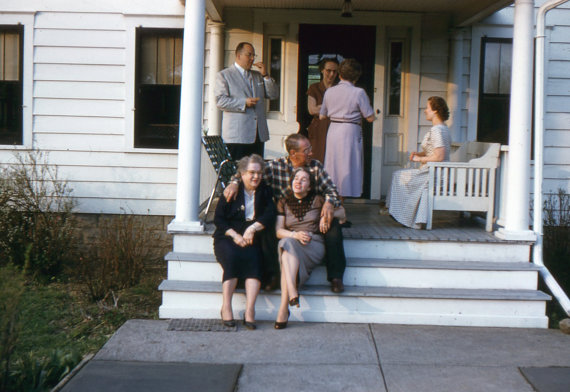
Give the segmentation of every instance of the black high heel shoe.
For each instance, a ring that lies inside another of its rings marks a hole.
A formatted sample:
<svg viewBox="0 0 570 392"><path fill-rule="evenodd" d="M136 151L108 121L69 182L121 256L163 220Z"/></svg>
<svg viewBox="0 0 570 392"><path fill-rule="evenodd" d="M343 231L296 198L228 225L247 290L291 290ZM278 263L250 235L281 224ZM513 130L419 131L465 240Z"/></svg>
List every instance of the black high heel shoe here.
<svg viewBox="0 0 570 392"><path fill-rule="evenodd" d="M244 312L243 324L246 328L246 329L250 330L254 330L256 329L256 325L255 323L246 321L246 317Z"/></svg>
<svg viewBox="0 0 570 392"><path fill-rule="evenodd" d="M295 306L299 308L300 307L299 298L298 296L293 298L289 301L289 305L291 306Z"/></svg>
<svg viewBox="0 0 570 392"><path fill-rule="evenodd" d="M227 327L235 327L236 325L236 323L234 319L233 318L230 320L224 320L223 318L222 311L220 311L221 320L223 325Z"/></svg>
<svg viewBox="0 0 570 392"><path fill-rule="evenodd" d="M286 328L288 323L288 319L290 315L290 311L288 309L288 316L286 321L284 322L275 322L274 327L276 329L284 329Z"/></svg>

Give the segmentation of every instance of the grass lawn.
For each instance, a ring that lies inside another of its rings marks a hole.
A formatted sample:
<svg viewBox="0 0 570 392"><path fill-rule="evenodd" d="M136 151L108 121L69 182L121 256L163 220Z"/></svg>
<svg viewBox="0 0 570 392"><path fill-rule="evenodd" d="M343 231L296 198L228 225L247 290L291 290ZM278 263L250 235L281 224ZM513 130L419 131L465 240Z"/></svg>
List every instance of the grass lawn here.
<svg viewBox="0 0 570 392"><path fill-rule="evenodd" d="M166 275L166 264L159 267L146 268L139 284L131 288L122 290L100 301L95 302L89 299L85 286L71 282L42 285L33 283L27 285L22 300L20 322L21 328L11 363L12 380L17 379L20 391L24 385L28 385L25 390L43 390L40 388L36 389L31 385L37 382L42 365L55 353L60 357L73 357L65 362L70 366L74 366L87 354L97 352L124 322L130 319L157 319L162 296L157 288ZM55 385L52 380L44 384L47 388Z"/></svg>

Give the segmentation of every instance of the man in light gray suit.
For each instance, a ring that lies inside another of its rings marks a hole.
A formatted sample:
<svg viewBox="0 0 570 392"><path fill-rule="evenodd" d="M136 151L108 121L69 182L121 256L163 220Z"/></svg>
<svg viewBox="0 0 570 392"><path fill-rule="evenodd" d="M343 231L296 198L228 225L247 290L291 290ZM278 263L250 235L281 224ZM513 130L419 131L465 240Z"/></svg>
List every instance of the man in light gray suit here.
<svg viewBox="0 0 570 392"><path fill-rule="evenodd" d="M242 157L254 153L264 156L264 142L269 139L269 135L265 111L265 101L261 98L276 99L279 95L279 88L275 81L267 74L266 68L263 62L254 63L255 51L252 45L246 42L240 42L235 51L236 59L233 65L219 72L216 77L215 92L216 106L223 111L222 124L222 139L227 145L234 160L238 160ZM251 70L252 65L257 67L259 71Z"/></svg>

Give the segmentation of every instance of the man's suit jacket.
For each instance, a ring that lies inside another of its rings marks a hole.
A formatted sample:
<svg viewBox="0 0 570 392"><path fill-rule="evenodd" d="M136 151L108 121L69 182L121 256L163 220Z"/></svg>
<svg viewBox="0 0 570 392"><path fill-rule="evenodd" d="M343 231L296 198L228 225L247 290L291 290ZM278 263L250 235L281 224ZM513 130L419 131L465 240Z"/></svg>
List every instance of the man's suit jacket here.
<svg viewBox="0 0 570 392"><path fill-rule="evenodd" d="M279 97L279 87L273 79L264 79L258 71L250 71L253 79L254 93L235 65L233 65L217 73L214 92L217 107L223 111L222 128L222 138L225 143L232 143L251 144L255 142L257 129L259 133L259 139L264 142L270 139L266 119L264 98L275 99ZM256 97L260 98L255 108L246 108L246 101L247 97Z"/></svg>

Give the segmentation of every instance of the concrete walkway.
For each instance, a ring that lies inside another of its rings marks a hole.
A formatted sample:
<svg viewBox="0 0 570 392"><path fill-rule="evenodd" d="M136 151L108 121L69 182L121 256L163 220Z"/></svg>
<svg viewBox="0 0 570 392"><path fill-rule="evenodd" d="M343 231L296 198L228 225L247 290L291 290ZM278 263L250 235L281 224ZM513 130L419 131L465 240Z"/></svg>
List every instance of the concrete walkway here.
<svg viewBox="0 0 570 392"><path fill-rule="evenodd" d="M570 391L570 336L555 330L359 324L290 323L287 329L275 330L270 322L259 322L257 331L248 331L240 325L234 332L204 332L168 331L169 321L131 320L122 326L100 351L63 387L63 391L102 391L106 392L153 391L230 391L329 392L342 391L457 392L486 391L541 392Z"/></svg>

